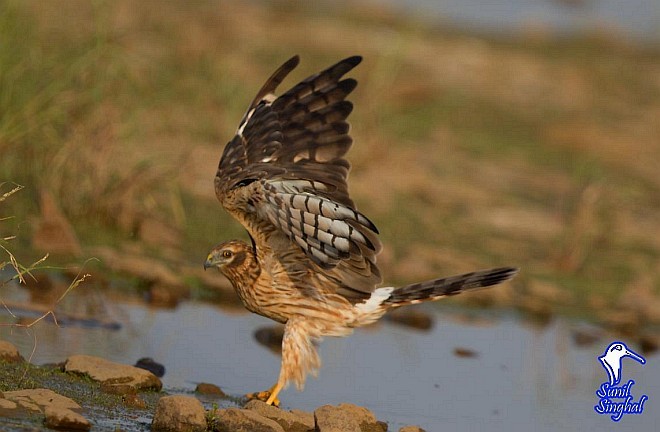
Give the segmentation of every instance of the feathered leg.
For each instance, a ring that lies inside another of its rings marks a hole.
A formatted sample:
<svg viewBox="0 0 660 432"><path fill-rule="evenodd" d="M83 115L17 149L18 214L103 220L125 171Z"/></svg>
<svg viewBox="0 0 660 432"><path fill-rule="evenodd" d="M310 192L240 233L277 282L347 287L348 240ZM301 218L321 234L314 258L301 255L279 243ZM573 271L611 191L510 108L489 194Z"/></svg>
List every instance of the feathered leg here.
<svg viewBox="0 0 660 432"><path fill-rule="evenodd" d="M277 383L267 391L249 395L248 397L264 400L265 398L267 404L278 406L279 402L277 397L280 391L284 389L290 381L295 382L296 386L299 390L303 389L306 377L309 373L316 375L321 365L321 363L317 350L313 342L314 337L308 332L315 327L302 318L295 317L288 320L285 326L284 335L282 345L282 358L280 374Z"/></svg>

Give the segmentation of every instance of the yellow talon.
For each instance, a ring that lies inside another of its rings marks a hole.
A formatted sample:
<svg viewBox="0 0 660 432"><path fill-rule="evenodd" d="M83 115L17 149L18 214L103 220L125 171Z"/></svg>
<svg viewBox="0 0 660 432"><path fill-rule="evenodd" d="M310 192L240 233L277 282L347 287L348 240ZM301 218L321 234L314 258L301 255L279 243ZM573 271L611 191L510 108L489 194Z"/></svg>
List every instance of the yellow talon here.
<svg viewBox="0 0 660 432"><path fill-rule="evenodd" d="M282 387L279 383L272 386L269 390L251 393L250 393L245 396L249 399L255 399L263 401L270 405L277 407L280 405L280 401L277 397Z"/></svg>
<svg viewBox="0 0 660 432"><path fill-rule="evenodd" d="M276 406L277 408L280 404L280 402L277 397L282 388L282 386L279 382L269 390L270 394L270 395L266 401L267 404Z"/></svg>

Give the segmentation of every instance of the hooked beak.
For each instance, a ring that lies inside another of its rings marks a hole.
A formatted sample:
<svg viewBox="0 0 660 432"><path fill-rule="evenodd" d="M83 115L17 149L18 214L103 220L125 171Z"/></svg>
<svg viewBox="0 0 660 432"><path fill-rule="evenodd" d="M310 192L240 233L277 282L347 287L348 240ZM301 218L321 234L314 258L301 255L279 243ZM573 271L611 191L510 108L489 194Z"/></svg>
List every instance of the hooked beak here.
<svg viewBox="0 0 660 432"><path fill-rule="evenodd" d="M204 270L205 270L214 266L212 256L213 255L209 254L204 264Z"/></svg>
<svg viewBox="0 0 660 432"><path fill-rule="evenodd" d="M629 350L631 349L626 349L626 356L627 356L637 361L642 364L644 364L646 363L645 359L638 354L633 351Z"/></svg>

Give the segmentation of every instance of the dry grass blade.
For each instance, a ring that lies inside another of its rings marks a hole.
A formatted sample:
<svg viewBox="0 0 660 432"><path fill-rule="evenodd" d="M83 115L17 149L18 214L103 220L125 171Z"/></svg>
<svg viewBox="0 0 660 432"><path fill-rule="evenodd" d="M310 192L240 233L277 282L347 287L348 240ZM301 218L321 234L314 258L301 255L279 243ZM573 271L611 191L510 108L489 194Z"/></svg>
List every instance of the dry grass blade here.
<svg viewBox="0 0 660 432"><path fill-rule="evenodd" d="M32 359L37 347L37 335L33 328L38 323L50 316L55 324L59 326L55 310L56 306L71 292L92 275L83 272L87 263L97 258L89 258L84 264L67 288L53 304L52 306L38 317L28 323L20 323L0 324L0 327L24 328L33 338L33 347L28 359L28 363ZM46 254L27 266L23 266L16 258L12 251L2 243L7 243L8 240L15 238L14 234L3 238L0 247L8 257L6 261L0 262L0 271L10 264L15 273L9 279L0 281L0 289L12 281L17 280L22 284L26 284L25 275L29 275L33 280L37 280L32 271L50 268L42 265L50 255ZM9 197L24 188L23 186L14 183L14 187L0 196L0 202L4 201ZM0 304L9 315L14 319L18 318L4 300L0 297ZM10 218L2 218L0 221L4 221ZM1 183L0 186L1 189L5 183Z"/></svg>
<svg viewBox="0 0 660 432"><path fill-rule="evenodd" d="M0 195L0 202L1 202L5 201L8 197L21 190L25 187L23 186L15 183L11 183L15 186L10 190ZM5 187L3 186L7 183L6 182L0 183L0 188ZM0 220L4 220L5 219L0 219Z"/></svg>

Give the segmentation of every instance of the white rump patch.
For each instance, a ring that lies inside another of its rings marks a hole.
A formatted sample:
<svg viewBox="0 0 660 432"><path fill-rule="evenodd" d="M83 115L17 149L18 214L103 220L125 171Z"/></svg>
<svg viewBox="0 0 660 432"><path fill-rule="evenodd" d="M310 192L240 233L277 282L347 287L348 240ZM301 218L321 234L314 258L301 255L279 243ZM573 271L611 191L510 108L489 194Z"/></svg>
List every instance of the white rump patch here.
<svg viewBox="0 0 660 432"><path fill-rule="evenodd" d="M355 307L362 312L367 313L376 311L382 303L390 297L395 287L383 287L377 289L373 291L371 295L367 301L356 305Z"/></svg>

